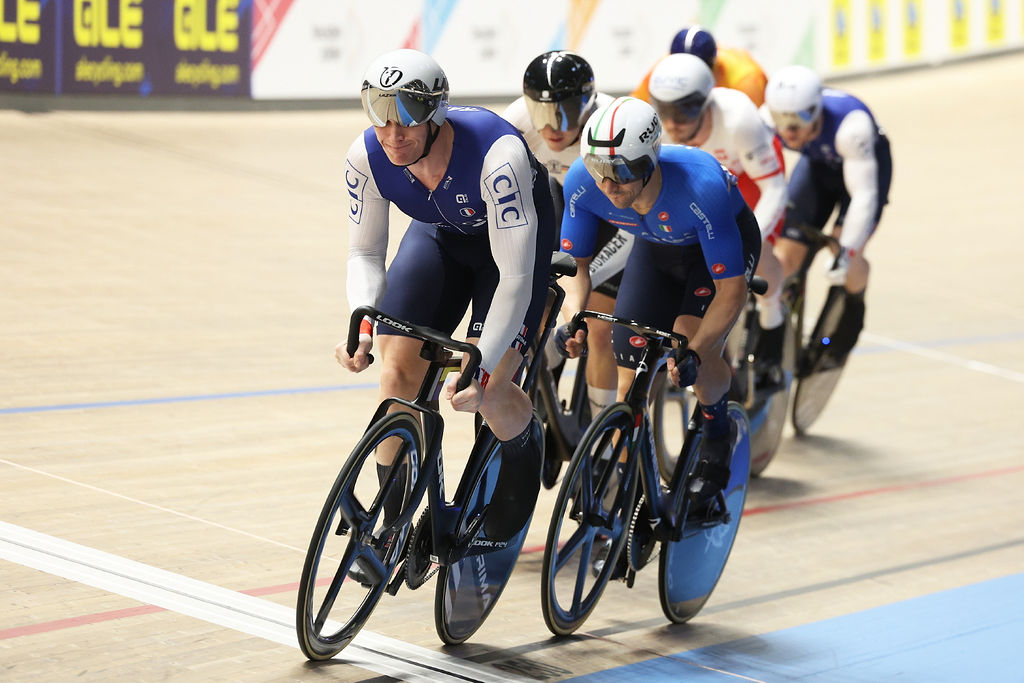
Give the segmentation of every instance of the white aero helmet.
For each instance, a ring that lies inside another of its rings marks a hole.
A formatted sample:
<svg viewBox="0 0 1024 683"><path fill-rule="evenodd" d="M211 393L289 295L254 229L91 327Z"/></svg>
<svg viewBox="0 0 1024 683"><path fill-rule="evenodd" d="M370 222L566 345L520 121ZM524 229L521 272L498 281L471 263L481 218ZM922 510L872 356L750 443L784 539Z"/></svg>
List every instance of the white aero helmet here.
<svg viewBox="0 0 1024 683"><path fill-rule="evenodd" d="M397 49L377 57L366 70L361 93L363 108L373 125L382 127L392 120L402 126L418 126L431 121L439 125L443 123L447 115L449 89L445 73L433 58L422 52L410 49Z"/></svg>
<svg viewBox="0 0 1024 683"><path fill-rule="evenodd" d="M715 83L712 71L702 59L693 54L685 53L674 53L666 56L656 64L649 81L649 89L654 105L662 119L670 119L679 123L696 121L707 107L709 95Z"/></svg>
<svg viewBox="0 0 1024 683"><path fill-rule="evenodd" d="M820 114L822 106L822 82L817 73L808 67L800 65L791 65L778 70L768 81L765 93L765 102L778 129L794 127L801 128L812 124Z"/></svg>
<svg viewBox="0 0 1024 683"><path fill-rule="evenodd" d="M581 135L580 150L586 168L598 183L607 177L617 183L624 183L648 179L657 166L661 139L662 126L654 108L642 100L630 97L620 97L595 111L589 118Z"/></svg>

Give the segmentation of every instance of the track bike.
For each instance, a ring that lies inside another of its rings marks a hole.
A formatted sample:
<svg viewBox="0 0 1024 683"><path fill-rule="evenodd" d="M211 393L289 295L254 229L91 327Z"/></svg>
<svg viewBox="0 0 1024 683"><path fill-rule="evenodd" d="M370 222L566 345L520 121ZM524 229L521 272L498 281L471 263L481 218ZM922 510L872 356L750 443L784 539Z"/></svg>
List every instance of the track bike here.
<svg viewBox="0 0 1024 683"><path fill-rule="evenodd" d="M809 239L808 249L800 268L784 284L782 299L790 314L790 324L793 331L793 353L795 360L796 387L793 395L791 421L798 436L804 434L821 414L837 385L849 355L840 355L830 351L831 341L843 312L846 291L842 285L830 285L813 328L805 332L807 280L808 271L818 251L824 247L838 249L839 243L833 236L805 225L798 225L798 229Z"/></svg>
<svg viewBox="0 0 1024 683"><path fill-rule="evenodd" d="M586 356L581 356L576 365L567 398L560 397L559 386L563 378L562 370L564 366L551 368L542 349L534 349L541 367L534 388L533 402L544 425L545 446L542 473L542 483L547 490L556 485L563 464L570 459L591 418L591 414L587 391L586 372ZM556 313L559 308L552 308Z"/></svg>
<svg viewBox="0 0 1024 683"><path fill-rule="evenodd" d="M640 361L624 401L611 404L599 413L586 430L563 477L549 526L541 579L542 611L547 626L556 636L572 634L592 612L611 578L621 578L632 588L637 573L659 554L659 594L663 613L673 623L683 623L697 614L711 594L725 566L736 535L746 496L749 471L749 431L745 412L739 403L729 402L731 455L729 484L708 503L694 504L686 488L698 470L703 417L695 410L688 424L683 451L667 481L661 477L652 435L648 408L650 387L673 347L686 349L686 336L651 328L635 321L586 310L573 317L573 330L588 316L630 329L640 340Z"/></svg>
<svg viewBox="0 0 1024 683"><path fill-rule="evenodd" d="M482 529L486 515L503 513L489 507L502 462L502 447L485 422L478 427L469 457L450 502L446 491L441 449L444 423L438 401L448 373L460 370L459 391L469 385L481 360L479 350L472 344L457 341L435 330L399 320L371 307L359 307L352 313L347 344L350 355L358 348L359 324L366 317L424 341L419 355L430 363L415 400L388 398L380 404L363 435L343 465L324 503L307 551L300 580L296 612L296 626L300 649L310 660L326 660L336 655L354 639L386 592L394 596L403 584L417 590L437 573L434 614L436 631L445 644L458 644L469 638L482 624L493 609L513 571L530 522L510 540L489 539ZM552 258L552 274L549 289L565 297L555 279L575 271L575 261L567 255ZM539 367L535 355L524 360L520 373L523 388L531 387ZM377 472L375 451L383 445L397 454L382 478ZM392 520L385 520L385 501L400 500L400 510ZM549 321L540 334L541 348L552 327ZM428 504L413 525L413 518L425 496Z"/></svg>

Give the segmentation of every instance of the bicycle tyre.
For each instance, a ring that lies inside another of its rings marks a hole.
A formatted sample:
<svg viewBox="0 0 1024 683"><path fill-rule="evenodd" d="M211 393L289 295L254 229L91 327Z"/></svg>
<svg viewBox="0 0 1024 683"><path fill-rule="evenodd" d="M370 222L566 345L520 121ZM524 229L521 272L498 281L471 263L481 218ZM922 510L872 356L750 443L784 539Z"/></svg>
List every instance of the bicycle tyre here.
<svg viewBox="0 0 1024 683"><path fill-rule="evenodd" d="M683 519L683 534L680 540L663 542L659 570L659 595L663 613L672 623L684 623L694 617L706 603L722 575L738 531L749 483L750 448L749 427L742 405L730 401L729 408L733 447L730 480L724 492L729 518L708 527L691 518ZM691 470L696 464L700 438L695 438L686 463Z"/></svg>
<svg viewBox="0 0 1024 683"><path fill-rule="evenodd" d="M502 548L495 550L481 548L482 552L472 551L457 561L441 566L439 570L435 594L435 629L441 640L448 645L461 644L476 632L491 613L512 574L529 527L529 520L525 527ZM479 469L456 525L456 537L461 536L491 498L501 465L500 442L490 435L491 442L487 447L486 464Z"/></svg>
<svg viewBox="0 0 1024 683"><path fill-rule="evenodd" d="M296 611L296 629L301 651L309 660L326 660L336 655L354 639L381 598L402 556L411 524L406 524L390 533L387 545L381 538L384 554L380 557L363 540L382 533L382 503L390 487L399 484L394 477L381 488L377 483L374 451L385 439L396 438L401 440L397 458L404 459L411 474L404 483L403 511L417 502L407 500L418 471L423 439L421 428L416 416L406 412L394 412L384 416L369 427L344 464L329 493L314 530L307 552L299 584ZM347 576L357 559L364 572L368 570L377 574L376 583L367 587ZM345 537L340 560L333 560L324 548L333 537ZM320 575L331 577L330 585L322 596L317 594ZM335 609L349 614L343 622L328 620ZM340 605L338 599L343 588L347 597ZM366 492L376 489L376 493L357 493L356 485ZM367 506L360 501L368 498L371 502ZM370 476L375 487L368 483Z"/></svg>
<svg viewBox="0 0 1024 683"><path fill-rule="evenodd" d="M653 441L657 458L659 473L664 482L671 481L682 447L689 420L695 405L696 398L690 387L676 387L668 377L667 372L659 372L654 379L650 392L649 413ZM678 445L672 442L675 437L668 436L670 432L678 432Z"/></svg>
<svg viewBox="0 0 1024 683"><path fill-rule="evenodd" d="M750 426L750 476L755 477L761 475L771 462L779 448L786 422L795 375L796 355L794 350L796 346L795 331L792 324L792 316L786 315L784 319L785 331L781 366L782 376L782 385L773 393L758 401L757 411L751 410L748 415Z"/></svg>
<svg viewBox="0 0 1024 683"><path fill-rule="evenodd" d="M803 351L798 363L798 380L794 394L791 421L797 435L804 435L822 413L837 386L845 364L845 358L838 362L829 355L827 341L835 331L843 310L842 301L846 298L841 286L833 286L829 292L810 339Z"/></svg>
<svg viewBox="0 0 1024 683"><path fill-rule="evenodd" d="M542 612L549 630L556 635L565 636L576 630L592 612L609 581L626 540L637 482L635 456L629 455L624 469L626 481L617 481L619 491L606 509L605 495L609 484L609 465L615 465L623 454L630 452L634 415L626 403L615 403L602 410L584 434L565 473L552 513L543 560L541 579ZM599 533L612 543L597 576L592 575L594 540ZM604 526L594 526L591 522L605 520ZM609 445L614 446L606 455Z"/></svg>

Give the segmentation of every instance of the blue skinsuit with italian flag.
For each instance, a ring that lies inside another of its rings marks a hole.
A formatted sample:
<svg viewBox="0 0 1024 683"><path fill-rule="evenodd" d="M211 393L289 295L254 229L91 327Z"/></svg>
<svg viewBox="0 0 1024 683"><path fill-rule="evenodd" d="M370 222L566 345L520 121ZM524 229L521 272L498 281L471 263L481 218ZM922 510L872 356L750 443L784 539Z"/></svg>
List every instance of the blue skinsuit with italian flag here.
<svg viewBox="0 0 1024 683"><path fill-rule="evenodd" d="M626 265L614 314L670 330L677 314L702 317L714 295L714 280L742 275L751 276L759 259L761 238L757 225L736 184L736 178L711 155L696 148L679 145L663 145L658 156L663 179L661 192L650 212L643 216L631 208L619 209L603 194L580 159L573 163L565 178L561 249L575 256L591 256L600 218L638 236ZM628 363L628 348L622 346L618 327L614 343L620 364Z"/></svg>

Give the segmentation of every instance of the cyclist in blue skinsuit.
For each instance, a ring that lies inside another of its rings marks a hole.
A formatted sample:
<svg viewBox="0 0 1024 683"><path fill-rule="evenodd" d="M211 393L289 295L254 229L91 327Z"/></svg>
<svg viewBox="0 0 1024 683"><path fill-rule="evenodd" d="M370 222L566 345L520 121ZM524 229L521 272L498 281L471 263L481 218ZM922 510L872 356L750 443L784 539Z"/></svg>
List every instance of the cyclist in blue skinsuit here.
<svg viewBox="0 0 1024 683"><path fill-rule="evenodd" d="M825 273L831 284L845 286L846 295L841 316L829 347L829 357L840 365L855 345L864 320L864 294L868 283L869 265L864 256L866 243L876 229L888 197L892 174L892 162L889 141L866 105L851 94L823 87L819 76L806 66L792 65L780 69L769 79L764 107L785 146L801 155L792 171L788 185L789 205L781 238L777 242L775 251L783 265L784 275L788 276L798 269L806 254L808 239L796 226L801 224L822 230L838 205L834 233L841 245L837 263Z"/></svg>
<svg viewBox="0 0 1024 683"><path fill-rule="evenodd" d="M486 516L484 531L491 540L506 540L520 531L528 519L540 488L542 434L530 400L513 380L541 318L546 301L555 219L547 175L513 125L487 109L448 106L448 82L439 65L429 55L413 50L396 50L380 56L368 67L362 90L363 107L373 125L355 139L348 152L345 177L350 201L347 291L349 306L371 305L395 317L452 334L472 303L468 339L478 345L483 359L477 375L468 389L455 393L455 376L446 387L446 397L456 411L480 412L502 445L503 460L492 508L500 513ZM428 363L418 355L422 342L381 325L378 342L382 358L380 397L415 398ZM371 324L364 320L358 351L350 357L343 341L335 349L337 361L355 373L367 368L373 340ZM391 202L412 219L390 266L385 273ZM377 448L378 472L383 478L395 455ZM393 518L401 501L385 501L385 519Z"/></svg>
<svg viewBox="0 0 1024 683"><path fill-rule="evenodd" d="M565 206L562 222L562 249L572 254L590 255L600 218L630 231L638 238L626 263L614 314L687 335L690 349L679 359L669 361L669 372L676 385L693 384L705 421L701 459L690 491L696 501L705 501L728 484L730 450L727 405L731 372L722 355L726 337L746 302L748 282L759 260L761 237L757 222L737 187L736 180L712 155L693 147L660 145L661 125L655 110L641 99L619 98L590 116L581 140L581 158L572 164L564 182ZM617 326L613 342L619 367L619 400L627 390L638 359L634 345L644 342ZM565 315L569 318L584 306L589 289L589 273L584 269L566 283ZM579 354L586 333L582 329L572 338L564 325L558 335L571 355Z"/></svg>

